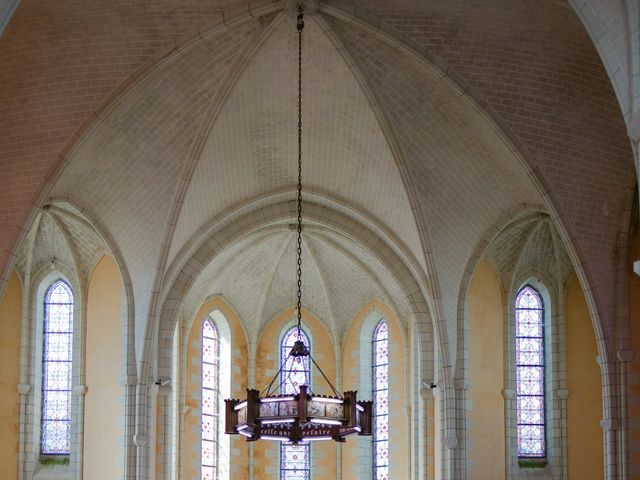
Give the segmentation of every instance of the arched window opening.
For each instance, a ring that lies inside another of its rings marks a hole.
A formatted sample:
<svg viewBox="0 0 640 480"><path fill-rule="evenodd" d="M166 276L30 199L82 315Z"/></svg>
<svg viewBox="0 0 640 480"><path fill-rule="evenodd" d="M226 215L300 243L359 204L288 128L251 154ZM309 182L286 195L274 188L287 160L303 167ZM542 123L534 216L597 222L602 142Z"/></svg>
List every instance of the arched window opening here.
<svg viewBox="0 0 640 480"><path fill-rule="evenodd" d="M388 373L389 359L388 336L388 323L383 319L377 324L372 337L372 348L373 356L372 361L373 397L374 401L373 436L373 480L388 480L389 476L389 401L389 390Z"/></svg>
<svg viewBox="0 0 640 480"><path fill-rule="evenodd" d="M217 328L210 317L205 317L202 326L202 350L201 415L201 480L218 480L219 439L219 337Z"/></svg>
<svg viewBox="0 0 640 480"><path fill-rule="evenodd" d="M71 424L73 333L73 294L71 288L62 280L57 280L47 289L44 300L43 351L42 406L41 429L41 455L70 455Z"/></svg>
<svg viewBox="0 0 640 480"><path fill-rule="evenodd" d="M297 327L293 327L286 332L282 339L280 347L280 361L283 366L281 374L280 394L298 394L300 385L311 385L310 357L290 357L289 353L295 342L299 339ZM283 442L280 447L280 480L310 480L310 460L311 451L309 443L292 444ZM304 332L300 331L300 338L311 352L310 340Z"/></svg>
<svg viewBox="0 0 640 480"><path fill-rule="evenodd" d="M515 331L516 379L517 449L519 458L542 458L546 456L545 432L545 375L544 312L542 298L536 290L527 285L518 292L515 302Z"/></svg>

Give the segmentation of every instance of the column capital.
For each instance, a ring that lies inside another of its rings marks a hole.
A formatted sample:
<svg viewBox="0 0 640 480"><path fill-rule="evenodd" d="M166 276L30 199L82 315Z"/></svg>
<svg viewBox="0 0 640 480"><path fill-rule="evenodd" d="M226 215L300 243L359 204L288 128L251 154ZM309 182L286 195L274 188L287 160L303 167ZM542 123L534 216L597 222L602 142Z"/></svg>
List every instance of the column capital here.
<svg viewBox="0 0 640 480"><path fill-rule="evenodd" d="M28 384L18 384L17 387L18 393L23 395L29 393L30 389L31 391L31 386Z"/></svg>
<svg viewBox="0 0 640 480"><path fill-rule="evenodd" d="M77 395L81 395L82 396L86 394L87 390L87 386L83 384L81 384L73 386L73 393Z"/></svg>
<svg viewBox="0 0 640 480"><path fill-rule="evenodd" d="M146 446L148 440L147 436L139 434L135 434L133 437L134 444L139 447L143 447Z"/></svg>
<svg viewBox="0 0 640 480"><path fill-rule="evenodd" d="M503 397L506 399L515 399L516 397L516 391L513 389L503 389L502 392Z"/></svg>

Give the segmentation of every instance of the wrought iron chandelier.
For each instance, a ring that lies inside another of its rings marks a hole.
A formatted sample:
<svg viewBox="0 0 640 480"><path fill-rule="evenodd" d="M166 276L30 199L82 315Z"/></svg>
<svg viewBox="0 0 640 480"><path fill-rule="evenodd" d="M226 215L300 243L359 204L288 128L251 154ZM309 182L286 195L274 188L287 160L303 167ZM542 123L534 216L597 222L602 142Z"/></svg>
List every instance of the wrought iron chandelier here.
<svg viewBox="0 0 640 480"><path fill-rule="evenodd" d="M296 309L297 325L297 339L288 355L298 361L305 357L309 358L332 390L333 396L315 395L307 385L300 385L296 393L276 395L272 390L274 383L283 373L284 362L268 386L262 393L255 389L247 389L247 396L246 400L230 399L225 400L225 434L242 434L248 441L265 440L285 441L294 443L323 440L345 441L345 437L354 434L370 436L372 432L372 401L357 401L357 391L347 391L341 396L315 361L303 340L301 321L302 317L302 156L302 33L304 26L304 14L302 4L298 8L297 26L298 36L298 169L297 202L297 301Z"/></svg>

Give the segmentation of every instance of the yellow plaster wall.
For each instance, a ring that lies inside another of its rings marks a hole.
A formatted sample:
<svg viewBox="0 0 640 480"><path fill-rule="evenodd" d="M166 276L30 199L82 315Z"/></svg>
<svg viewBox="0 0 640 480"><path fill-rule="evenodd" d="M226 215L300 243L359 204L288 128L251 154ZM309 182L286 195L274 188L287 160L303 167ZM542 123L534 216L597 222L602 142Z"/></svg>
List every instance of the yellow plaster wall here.
<svg viewBox="0 0 640 480"><path fill-rule="evenodd" d="M205 316L218 309L224 316L228 323L231 334L231 398L246 398L248 371L248 355L246 337L236 313L223 299L215 298L204 303L193 320L187 341L185 382L186 388L185 402L186 412L183 419L182 478L189 479L200 478L200 410L201 346L202 323ZM230 477L234 480L246 480L248 476L248 453L247 444L243 436L232 435L230 441ZM183 357L181 351L179 359Z"/></svg>
<svg viewBox="0 0 640 480"><path fill-rule="evenodd" d="M602 429L599 424L602 414L602 386L599 366L596 360L598 353L595 337L588 309L579 281L574 274L567 284L565 298L567 383L570 394L567 401L568 455L568 471L570 479L582 480L601 479L604 470L603 457Z"/></svg>
<svg viewBox="0 0 640 480"><path fill-rule="evenodd" d="M505 477L505 445L504 400L502 394L504 386L504 312L502 291L497 276L487 261L481 261L475 269L469 289L468 302L469 326L468 330L469 346L469 376L471 387L468 392L469 409L468 414L469 428L467 433L468 479L497 479Z"/></svg>
<svg viewBox="0 0 640 480"><path fill-rule="evenodd" d="M84 438L84 458L83 467L84 477L94 480L122 478L124 457L123 440L124 431L123 390L120 381L122 314L122 304L123 288L118 268L112 257L105 256L97 264L92 275L88 288L86 334L86 386Z"/></svg>
<svg viewBox="0 0 640 480"><path fill-rule="evenodd" d="M279 369L279 349L280 337L284 330L295 316L294 309L288 309L269 322L264 329L258 343L256 357L256 383L259 390L268 384ZM336 362L333 343L327 331L317 318L303 309L303 327L310 336L312 344L311 348L313 357L323 370L331 382L335 385L336 375ZM273 480L278 478L279 442L267 442L263 441L255 443L254 458L254 480ZM317 479L329 479L336 478L336 469L337 447L334 442L317 442L312 445L312 478ZM313 391L319 394L332 394L329 387L315 367L312 375Z"/></svg>
<svg viewBox="0 0 640 480"><path fill-rule="evenodd" d="M633 360L629 363L628 370L628 378L629 382L628 391L629 404L628 405L628 415L630 419L640 419L640 277L633 272L632 263L635 260L640 260L640 231L636 231L631 246L628 265L628 287L629 309L630 341L630 347L634 354ZM629 446L635 446L640 445L640 426L635 422L631 422L629 430ZM640 449L630 447L629 461L631 465L640 465Z"/></svg>
<svg viewBox="0 0 640 480"><path fill-rule="evenodd" d="M2 472L2 478L17 478L19 399L17 388L19 382L21 310L22 298L22 287L17 275L13 271L6 286L0 306L0 464Z"/></svg>
<svg viewBox="0 0 640 480"><path fill-rule="evenodd" d="M389 427L390 433L390 458L389 479L400 479L409 478L411 466L410 429L409 425L412 420L408 403L405 352L408 353L401 328L391 309L381 301L373 300L366 305L355 317L346 334L343 344L343 383L345 389L351 385L359 385L360 359L360 335L363 323L370 314L375 311L381 314L387 321L389 328L389 351L390 423ZM348 439L342 450L342 468L343 478L359 478L359 467L358 448L361 442L371 442L371 437L354 437ZM370 400L365 398L359 393L359 398Z"/></svg>

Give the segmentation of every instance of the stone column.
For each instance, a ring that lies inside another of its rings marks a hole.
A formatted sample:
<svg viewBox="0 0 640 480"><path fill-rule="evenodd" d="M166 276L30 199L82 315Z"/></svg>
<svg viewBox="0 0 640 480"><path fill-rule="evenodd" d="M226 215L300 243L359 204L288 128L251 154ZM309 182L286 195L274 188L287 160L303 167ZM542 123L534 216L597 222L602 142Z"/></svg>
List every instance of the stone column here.
<svg viewBox="0 0 640 480"><path fill-rule="evenodd" d="M73 464L70 465L72 469L72 476L78 480L81 480L83 472L84 430L84 416L85 396L87 389L86 385L82 384L73 386L72 392L76 402L78 410L77 412L78 418L74 435L74 440L75 448L71 449L75 451L72 457Z"/></svg>
<svg viewBox="0 0 640 480"><path fill-rule="evenodd" d="M22 383L17 385L17 389L19 394L19 406L20 410L19 415L19 439L18 462L18 480L25 480L25 470L24 468L25 464L27 443L28 439L27 424L27 407L28 395L31 389L31 385Z"/></svg>
<svg viewBox="0 0 640 480"><path fill-rule="evenodd" d="M561 478L564 480L568 479L568 440L567 417L567 402L570 392L568 389L557 389L556 395L559 402L560 420L560 449L559 456L561 464Z"/></svg>

